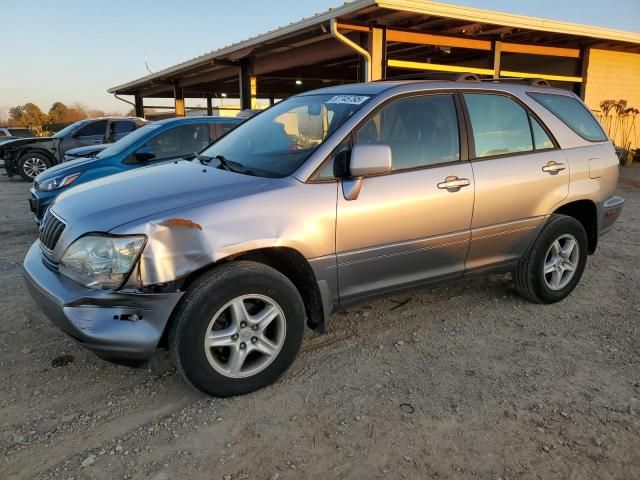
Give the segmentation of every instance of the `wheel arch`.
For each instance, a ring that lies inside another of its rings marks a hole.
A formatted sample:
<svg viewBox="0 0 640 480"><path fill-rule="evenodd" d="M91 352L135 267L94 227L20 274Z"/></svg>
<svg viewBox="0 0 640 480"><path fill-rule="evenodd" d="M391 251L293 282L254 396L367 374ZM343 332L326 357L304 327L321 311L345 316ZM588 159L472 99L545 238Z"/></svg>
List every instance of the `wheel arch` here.
<svg viewBox="0 0 640 480"><path fill-rule="evenodd" d="M234 253L215 262L206 265L190 273L183 278L180 287L182 291L186 290L203 275L222 265L237 261L251 261L269 266L286 276L294 285L302 297L305 307L308 327L322 333L325 327L325 314L321 292L318 286L314 272L306 258L296 249L289 247L266 247ZM165 335L168 330L169 324L165 329Z"/></svg>
<svg viewBox="0 0 640 480"><path fill-rule="evenodd" d="M596 205L593 201L585 199L581 199L570 202L559 207L552 214L559 214L569 216L574 218L581 223L587 234L588 246L588 253L593 254L597 248L598 240L598 213Z"/></svg>

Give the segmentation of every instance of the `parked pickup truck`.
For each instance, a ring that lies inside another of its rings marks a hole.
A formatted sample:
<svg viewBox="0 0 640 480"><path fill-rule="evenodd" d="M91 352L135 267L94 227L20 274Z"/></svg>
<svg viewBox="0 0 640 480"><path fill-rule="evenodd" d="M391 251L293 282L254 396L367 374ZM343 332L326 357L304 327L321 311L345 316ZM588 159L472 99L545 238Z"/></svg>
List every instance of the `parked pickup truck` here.
<svg viewBox="0 0 640 480"><path fill-rule="evenodd" d="M0 145L0 158L4 159L6 172L10 178L17 174L26 180L31 181L39 174L52 166L62 162L66 151L81 146L114 142L147 123L144 119L133 117L105 117L100 118L81 120L66 127L51 137L41 137L25 138Z"/></svg>

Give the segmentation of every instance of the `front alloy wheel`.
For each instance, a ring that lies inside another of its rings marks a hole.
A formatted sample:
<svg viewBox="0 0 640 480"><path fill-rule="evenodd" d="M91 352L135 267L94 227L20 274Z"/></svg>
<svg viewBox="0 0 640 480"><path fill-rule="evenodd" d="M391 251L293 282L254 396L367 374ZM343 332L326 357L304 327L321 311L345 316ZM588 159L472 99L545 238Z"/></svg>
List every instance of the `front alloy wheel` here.
<svg viewBox="0 0 640 480"><path fill-rule="evenodd" d="M219 310L210 321L204 343L207 358L211 366L221 374L231 378L240 378L255 375L270 365L277 356L283 346L286 333L286 323L283 311L274 300L263 295L242 295L230 301Z"/></svg>
<svg viewBox="0 0 640 480"><path fill-rule="evenodd" d="M276 381L292 364L302 343L305 321L305 308L298 290L286 276L267 265L245 261L233 261L216 267L202 276L191 284L173 315L169 333L169 345L178 371L187 382L199 390L211 395L224 397L248 393L264 387Z"/></svg>

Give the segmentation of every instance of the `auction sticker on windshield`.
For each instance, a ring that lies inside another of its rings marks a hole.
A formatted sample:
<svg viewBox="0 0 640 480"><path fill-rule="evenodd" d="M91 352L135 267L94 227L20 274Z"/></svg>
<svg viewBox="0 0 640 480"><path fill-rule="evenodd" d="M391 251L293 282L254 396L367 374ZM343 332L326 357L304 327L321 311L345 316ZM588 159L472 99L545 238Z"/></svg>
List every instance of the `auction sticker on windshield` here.
<svg viewBox="0 0 640 480"><path fill-rule="evenodd" d="M370 98L369 96L351 95L336 95L330 99L325 103L330 104L348 104L359 105L366 101L366 100Z"/></svg>

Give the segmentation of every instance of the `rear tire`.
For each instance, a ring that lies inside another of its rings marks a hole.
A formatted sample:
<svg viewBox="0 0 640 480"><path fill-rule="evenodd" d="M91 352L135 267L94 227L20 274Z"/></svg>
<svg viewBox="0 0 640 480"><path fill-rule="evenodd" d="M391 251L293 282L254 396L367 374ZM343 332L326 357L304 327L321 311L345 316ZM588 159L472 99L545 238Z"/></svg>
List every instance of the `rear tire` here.
<svg viewBox="0 0 640 480"><path fill-rule="evenodd" d="M264 387L276 381L292 364L302 343L305 321L305 308L300 294L288 278L273 268L255 262L239 261L229 263L216 268L199 279L189 288L175 313L169 333L169 345L178 371L185 381L200 391L213 396L224 397L246 394Z"/></svg>
<svg viewBox="0 0 640 480"><path fill-rule="evenodd" d="M561 215L552 215L543 228L535 241L518 265L513 275L514 288L523 297L535 303L549 304L561 301L569 295L576 287L580 280L586 265L588 246L587 235L581 223L572 217Z"/></svg>
<svg viewBox="0 0 640 480"><path fill-rule="evenodd" d="M51 167L51 161L44 154L27 152L21 156L18 163L18 172L23 179L27 181L33 181L35 177L47 169Z"/></svg>

